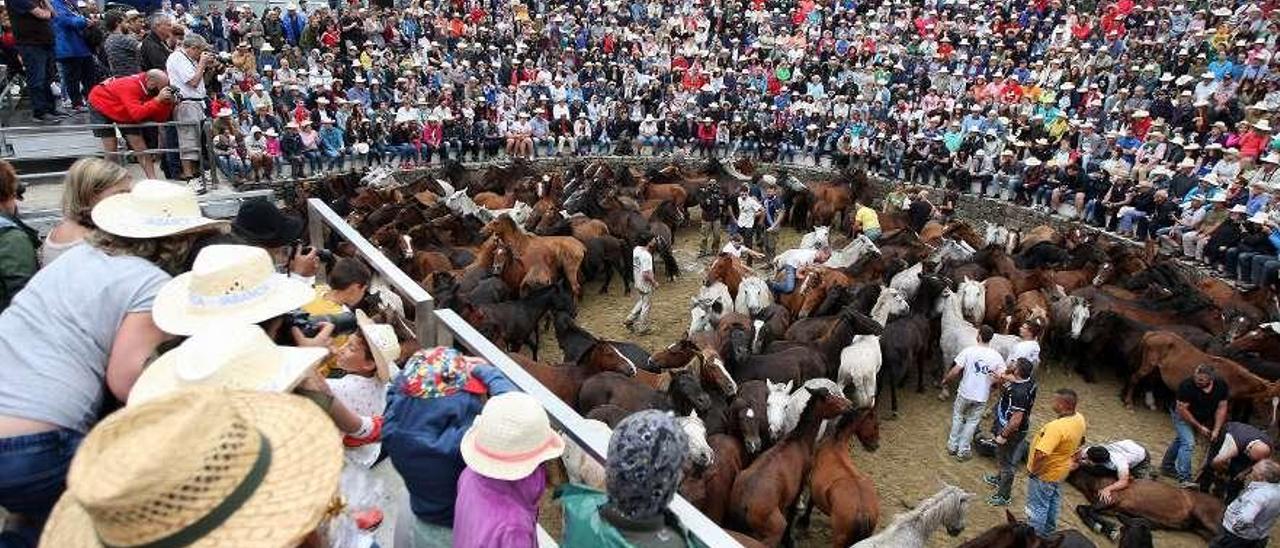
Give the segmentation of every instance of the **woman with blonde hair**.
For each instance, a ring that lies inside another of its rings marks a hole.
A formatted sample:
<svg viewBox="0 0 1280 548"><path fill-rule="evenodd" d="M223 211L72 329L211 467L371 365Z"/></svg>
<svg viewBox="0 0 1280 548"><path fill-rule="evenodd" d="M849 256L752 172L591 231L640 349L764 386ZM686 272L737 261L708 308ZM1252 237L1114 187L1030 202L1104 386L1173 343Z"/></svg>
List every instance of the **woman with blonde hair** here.
<svg viewBox="0 0 1280 548"><path fill-rule="evenodd" d="M91 210L90 219L95 227L84 237L88 245L76 245L35 275L0 316L0 356L4 356L4 367L0 368L0 504L10 512L9 531L0 536L0 545L8 545L4 537L15 533L32 541L62 491L72 455L87 431L113 406L112 399L126 402L136 379L159 345L169 337L153 321L152 308L161 287L183 268L195 240L213 230L225 230L226 223L203 217L193 192L185 187L157 180L142 180L128 192L104 198Z"/></svg>
<svg viewBox="0 0 1280 548"><path fill-rule="evenodd" d="M125 167L115 163L95 158L85 158L73 163L65 179L61 207L62 220L48 233L40 250L40 261L42 265L48 265L70 248L84 243L85 238L95 227L91 218L91 209L100 201L110 196L128 191L132 183L132 176Z"/></svg>

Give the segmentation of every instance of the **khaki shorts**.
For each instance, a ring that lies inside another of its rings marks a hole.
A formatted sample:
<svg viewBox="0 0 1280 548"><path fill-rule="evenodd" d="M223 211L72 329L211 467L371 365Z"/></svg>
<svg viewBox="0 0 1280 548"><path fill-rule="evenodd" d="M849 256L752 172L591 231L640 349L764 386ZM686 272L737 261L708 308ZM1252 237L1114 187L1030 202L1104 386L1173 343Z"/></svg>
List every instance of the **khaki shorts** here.
<svg viewBox="0 0 1280 548"><path fill-rule="evenodd" d="M178 144L181 149L180 156L182 160L198 161L202 151L201 146L202 128L199 124L177 126ZM175 107L174 121L189 122L201 121L205 119L203 102L191 101L182 101Z"/></svg>

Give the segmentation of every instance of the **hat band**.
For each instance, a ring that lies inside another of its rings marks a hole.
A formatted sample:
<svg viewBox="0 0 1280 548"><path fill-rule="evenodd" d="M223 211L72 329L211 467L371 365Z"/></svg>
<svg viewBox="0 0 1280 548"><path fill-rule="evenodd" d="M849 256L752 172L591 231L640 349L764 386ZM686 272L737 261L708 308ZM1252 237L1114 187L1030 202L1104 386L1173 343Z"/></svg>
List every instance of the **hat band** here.
<svg viewBox="0 0 1280 548"><path fill-rule="evenodd" d="M273 286L269 277L268 280L257 286L242 291L218 295L204 296L191 293L188 298L189 306L203 308L222 308L234 306L259 299L269 293Z"/></svg>
<svg viewBox="0 0 1280 548"><path fill-rule="evenodd" d="M150 226L177 226L190 224L193 220L188 217L158 216L151 216L143 219L143 224Z"/></svg>
<svg viewBox="0 0 1280 548"><path fill-rule="evenodd" d="M488 450L478 443L474 445L477 452L491 459L502 462L518 462L527 460L532 457L536 456L555 444L555 436L550 436L542 443L533 449L517 453L501 453Z"/></svg>
<svg viewBox="0 0 1280 548"><path fill-rule="evenodd" d="M248 473L236 488L220 503L207 514L189 525L168 536L149 543L130 545L119 545L102 542L108 548L178 548L192 545L225 523L256 491L263 481L270 467L272 460L272 449L269 440L259 431L259 450L255 461Z"/></svg>

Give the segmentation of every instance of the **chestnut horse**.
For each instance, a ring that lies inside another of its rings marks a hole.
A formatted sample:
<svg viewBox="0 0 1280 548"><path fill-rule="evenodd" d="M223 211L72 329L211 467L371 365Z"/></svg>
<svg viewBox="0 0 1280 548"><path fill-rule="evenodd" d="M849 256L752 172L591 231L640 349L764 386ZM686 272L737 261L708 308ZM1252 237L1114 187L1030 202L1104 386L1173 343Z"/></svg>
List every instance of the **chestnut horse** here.
<svg viewBox="0 0 1280 548"><path fill-rule="evenodd" d="M1134 388L1139 381L1157 371L1166 386L1174 391L1186 379L1192 376L1195 368L1202 364L1211 364L1217 376L1229 387L1229 398L1235 403L1251 404L1268 400L1271 407L1270 424L1275 425L1277 404L1280 400L1280 383L1268 381L1249 371L1237 362L1201 351L1176 334L1165 331L1154 331L1144 335L1140 345L1141 363L1138 369L1130 376L1125 394L1125 404L1131 407Z"/></svg>
<svg viewBox="0 0 1280 548"><path fill-rule="evenodd" d="M878 521L880 506L873 480L857 468L851 457L849 443L855 435L867 450L874 451L879 445L879 427L874 408L845 412L835 424L835 434L827 436L817 447L809 480L811 502L797 522L798 527L807 528L812 509L816 506L831 518L832 547L844 548L873 535Z"/></svg>
<svg viewBox="0 0 1280 548"><path fill-rule="evenodd" d="M508 215L502 215L484 226L483 235L495 238L509 245L515 259L526 271L519 285L511 289L523 294L527 289L553 285L561 276L568 282L574 298L582 296L579 275L580 266L585 256L585 247L581 242L571 237L555 236L535 236L524 233ZM477 263L481 263L481 258L477 256Z"/></svg>
<svg viewBox="0 0 1280 548"><path fill-rule="evenodd" d="M715 456L711 464L706 468L689 475L684 478L680 487L680 494L717 524L722 524L730 503L730 496L734 481L748 461L747 454L742 442L736 436L725 434L712 434L707 437L707 442Z"/></svg>
<svg viewBox="0 0 1280 548"><path fill-rule="evenodd" d="M738 289L743 278L751 276L751 271L743 264L741 260L727 253L721 252L708 268L704 281L704 285L709 286L718 281L724 283L729 290L731 297L736 298Z"/></svg>
<svg viewBox="0 0 1280 548"><path fill-rule="evenodd" d="M623 361L588 360L586 365L580 365L571 362L558 365L552 365L537 361L518 353L511 352L507 355L570 407L576 404L582 383L591 376L603 371L611 371L632 377L636 372ZM604 368L592 364L606 365Z"/></svg>
<svg viewBox="0 0 1280 548"><path fill-rule="evenodd" d="M1006 317L1012 315L1016 304L1016 295L1013 289L1013 285L1008 279L1001 276L993 276L984 280L985 296L985 312L983 323L996 327L1002 326Z"/></svg>
<svg viewBox="0 0 1280 548"><path fill-rule="evenodd" d="M1192 489L1181 489L1171 484L1143 479L1135 479L1126 489L1114 491L1112 503L1103 506L1099 503L1098 492L1116 480L1113 476L1091 474L1085 466L1072 471L1067 479L1068 483L1077 488L1093 506L1093 511L1127 515L1145 519L1155 526L1167 529L1190 530L1208 540L1217 535L1224 513L1223 502L1208 494Z"/></svg>
<svg viewBox="0 0 1280 548"><path fill-rule="evenodd" d="M824 388L804 387L812 395L802 413L798 426L779 442L761 455L745 470L740 473L734 482L728 516L729 525L736 530L744 531L769 546L778 546L790 531L790 524L795 512L795 506L811 467L815 441L821 421L834 418L849 410L852 405L849 400Z"/></svg>

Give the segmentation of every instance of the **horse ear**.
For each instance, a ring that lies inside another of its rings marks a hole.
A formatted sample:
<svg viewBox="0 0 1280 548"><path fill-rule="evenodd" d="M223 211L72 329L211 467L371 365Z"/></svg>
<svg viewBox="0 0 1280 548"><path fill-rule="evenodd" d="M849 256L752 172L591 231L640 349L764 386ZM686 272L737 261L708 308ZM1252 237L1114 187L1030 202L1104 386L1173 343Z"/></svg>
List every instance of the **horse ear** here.
<svg viewBox="0 0 1280 548"><path fill-rule="evenodd" d="M794 382L793 380L789 380L785 385L784 388L787 393L791 392L793 388Z"/></svg>

